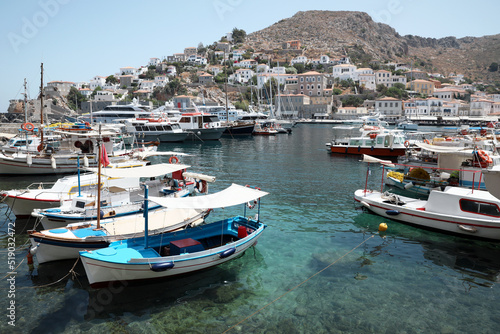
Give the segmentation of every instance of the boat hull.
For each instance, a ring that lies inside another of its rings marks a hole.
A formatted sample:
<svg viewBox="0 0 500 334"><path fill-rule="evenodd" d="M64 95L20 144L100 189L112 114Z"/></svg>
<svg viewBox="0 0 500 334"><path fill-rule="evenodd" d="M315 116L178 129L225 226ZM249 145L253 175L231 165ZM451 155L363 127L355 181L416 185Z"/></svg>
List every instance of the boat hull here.
<svg viewBox="0 0 500 334"><path fill-rule="evenodd" d="M410 206L405 206L384 202L381 198L381 193L376 191L365 191L362 189L355 191L354 199L366 208L376 214L388 218L412 225L424 228L431 229L463 236L494 240L500 240L500 219L491 217L477 218L465 217L425 210L424 205L427 202L400 196L407 202L414 203Z"/></svg>
<svg viewBox="0 0 500 334"><path fill-rule="evenodd" d="M13 214L18 218L26 218L30 217L33 210L38 209L45 209L54 208L58 207L62 205L62 201L58 198L50 199L38 199L29 197L19 196L10 196L4 193L0 195L6 199L2 201L9 206Z"/></svg>
<svg viewBox="0 0 500 334"><path fill-rule="evenodd" d="M224 127L220 127L218 128L214 128L192 129L184 129L189 133L188 138L188 140L192 140L194 141L199 140L203 141L208 140L219 140L224 132L226 128Z"/></svg>
<svg viewBox="0 0 500 334"><path fill-rule="evenodd" d="M261 224L259 228L252 233L237 241L218 247L191 254L187 252L179 255L161 257L153 249L142 249L141 252L147 252L151 253L151 257L146 257L139 259L131 259L127 261L114 261L121 256L115 252L114 248L110 247L104 250L97 250L95 255L88 252L84 252L80 253L80 257L84 266L90 285L95 288L106 286L113 283L134 282L147 281L187 274L213 267L221 264L242 255L250 247L256 244L257 240L264 230L265 225ZM174 264L170 268L163 271L155 271L153 266L170 263ZM106 261L99 259L103 254Z"/></svg>
<svg viewBox="0 0 500 334"><path fill-rule="evenodd" d="M407 149L403 148L396 148L390 149L392 148L362 147L354 147L342 145L330 145L330 149L331 153L343 154L358 155L362 155L364 154L377 157L396 157L400 156L405 155Z"/></svg>

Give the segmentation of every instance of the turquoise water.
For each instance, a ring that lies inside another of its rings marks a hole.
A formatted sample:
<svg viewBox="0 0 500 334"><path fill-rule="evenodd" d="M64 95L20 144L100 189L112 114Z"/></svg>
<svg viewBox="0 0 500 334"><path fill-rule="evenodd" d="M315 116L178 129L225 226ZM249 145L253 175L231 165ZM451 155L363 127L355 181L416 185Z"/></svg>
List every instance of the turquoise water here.
<svg viewBox="0 0 500 334"><path fill-rule="evenodd" d="M394 333L497 333L500 322L500 314L496 309L499 297L500 244L466 239L414 228L364 212L355 206L353 191L364 186L367 168L357 157L332 155L326 151L325 143L335 134L330 125L298 125L291 134L272 137L226 138L214 143L186 143L162 146L161 150L172 150L193 154L181 160L195 171L216 176L217 182L209 187L211 192L221 190L233 183L254 185L271 194L262 199L261 218L268 226L255 248L251 248L241 257L213 269L180 278L152 284L96 290L89 287L80 262L75 268L76 274L66 276L74 264L73 260L36 266L31 271L26 263L25 230L33 227L33 221L16 221L16 265L21 263L15 276L16 327L8 326L9 286L6 276L9 271L6 206L0 208L0 269L2 290L0 332L21 333L224 333ZM42 178L0 178L0 189L17 188ZM372 167L368 185L380 189L381 170ZM211 216L211 220L241 213L240 209L217 209ZM390 228L383 234L377 233L378 224L385 221ZM59 283L44 287L62 278Z"/></svg>

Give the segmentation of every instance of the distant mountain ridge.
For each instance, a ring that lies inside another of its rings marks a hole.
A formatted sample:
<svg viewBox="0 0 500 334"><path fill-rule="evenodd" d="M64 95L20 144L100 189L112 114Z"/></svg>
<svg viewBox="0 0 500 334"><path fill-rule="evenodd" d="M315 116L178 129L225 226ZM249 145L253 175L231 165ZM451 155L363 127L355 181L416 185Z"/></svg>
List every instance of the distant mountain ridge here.
<svg viewBox="0 0 500 334"><path fill-rule="evenodd" d="M460 73L474 80L480 80L491 81L500 80L500 72L488 72L489 65L493 62L500 62L500 34L490 36L457 38L451 36L438 39L410 35L402 36L393 28L386 24L375 22L367 13L352 11L301 11L266 28L248 35L246 44L256 49L280 49L283 42L290 40L300 40L304 49L303 54L309 57L317 57L322 54L328 53L334 56L355 52L360 58L383 61L387 60L400 61L408 63L413 59L417 66L429 72L438 72L444 75L455 73Z"/></svg>

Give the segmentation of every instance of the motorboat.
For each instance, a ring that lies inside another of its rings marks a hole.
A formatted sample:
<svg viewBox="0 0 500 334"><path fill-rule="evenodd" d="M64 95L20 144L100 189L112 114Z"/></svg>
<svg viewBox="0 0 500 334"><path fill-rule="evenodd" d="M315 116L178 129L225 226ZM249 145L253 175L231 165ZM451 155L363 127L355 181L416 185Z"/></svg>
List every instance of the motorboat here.
<svg viewBox="0 0 500 334"><path fill-rule="evenodd" d="M442 189L431 190L427 200L404 196L387 191L383 192L367 188L369 172L367 172L365 188L356 190L353 198L368 210L383 217L388 218L416 226L464 236L496 240L500 240L500 200L487 191L457 187L446 186ZM363 161L370 163L380 163L385 167L394 167L390 162L377 159L365 155Z"/></svg>
<svg viewBox="0 0 500 334"><path fill-rule="evenodd" d="M416 199L388 192L382 192L374 190L360 189L355 191L354 196L355 200L360 203L368 210L383 217L388 218L420 227L428 228L460 235L496 240L500 240L500 200L486 191L447 186L444 190L432 190L427 200Z"/></svg>
<svg viewBox="0 0 500 334"><path fill-rule="evenodd" d="M226 129L226 127L222 126L220 121L217 116L208 113L198 112L190 112L186 113L183 113L178 121L181 128L189 133L188 139L193 140L199 140L203 141L208 140L219 140Z"/></svg>
<svg viewBox="0 0 500 334"><path fill-rule="evenodd" d="M395 157L405 155L407 147L405 137L401 130L391 130L376 126L369 126L365 125L358 130L362 133L358 136L339 138L334 138L330 143L326 143L327 149L332 153L361 155L366 154L377 157Z"/></svg>
<svg viewBox="0 0 500 334"><path fill-rule="evenodd" d="M134 238L118 242L113 242L107 248L80 252L80 258L84 266L90 285L95 288L102 287L115 282L147 282L174 276L186 274L205 269L221 264L241 256L247 249L255 244L267 226L260 221L259 215L247 218L246 210L249 204L255 208L260 207L260 198L268 193L259 190L234 184L228 188L216 194L187 198L150 198L150 200L163 206L173 208L188 207L192 209L197 208L217 208L238 205L243 205L245 211L243 216L237 216L171 233L141 238Z"/></svg>
<svg viewBox="0 0 500 334"><path fill-rule="evenodd" d="M189 133L181 128L178 122L173 122L167 119L159 118L150 118L145 118L125 119L119 122L125 125L123 129L125 133L135 136L136 140L140 139L144 141L173 142L183 142L189 135Z"/></svg>

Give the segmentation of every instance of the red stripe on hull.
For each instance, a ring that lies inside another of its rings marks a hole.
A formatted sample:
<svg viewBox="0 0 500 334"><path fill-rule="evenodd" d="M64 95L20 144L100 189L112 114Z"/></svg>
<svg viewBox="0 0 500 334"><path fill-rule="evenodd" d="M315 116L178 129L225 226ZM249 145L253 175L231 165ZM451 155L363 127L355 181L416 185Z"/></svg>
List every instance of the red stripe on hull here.
<svg viewBox="0 0 500 334"><path fill-rule="evenodd" d="M390 148L365 148L338 146L331 146L331 153L345 154L360 155L364 154L374 156L395 157L405 155L407 149L401 148L395 148L391 150Z"/></svg>

